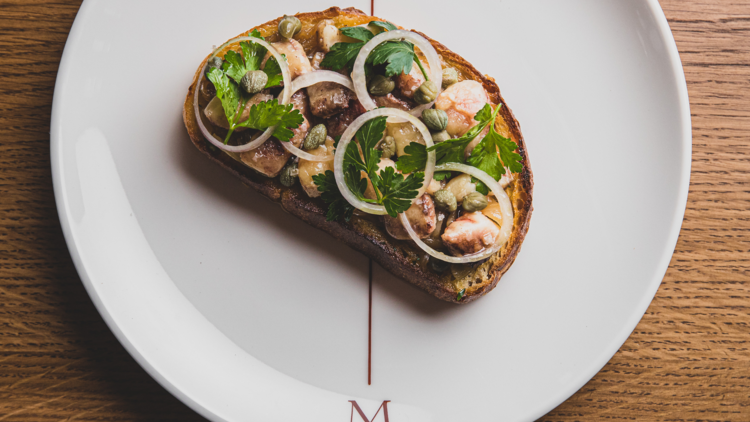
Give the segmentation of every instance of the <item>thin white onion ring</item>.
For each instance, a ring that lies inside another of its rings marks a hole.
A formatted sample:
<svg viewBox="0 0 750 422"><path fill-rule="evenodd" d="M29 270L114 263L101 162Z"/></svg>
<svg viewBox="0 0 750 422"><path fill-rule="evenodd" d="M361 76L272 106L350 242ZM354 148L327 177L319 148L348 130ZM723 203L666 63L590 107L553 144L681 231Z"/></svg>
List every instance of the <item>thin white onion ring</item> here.
<svg viewBox="0 0 750 422"><path fill-rule="evenodd" d="M493 192L499 203L503 217L500 233L491 247L476 253L458 257L447 255L434 249L427 245L420 239L411 226L404 212L399 215L403 226L413 241L422 249L433 257L449 263L464 264L479 261L492 255L498 251L508 240L512 231L514 215L513 208L509 198L498 182L486 173L478 168L458 163L446 163L436 167L435 171L456 171L468 174L483 182Z"/></svg>
<svg viewBox="0 0 750 422"><path fill-rule="evenodd" d="M354 88L351 79L339 73L327 70L316 70L299 76L292 81L291 96L299 90L321 82L332 82L340 84L353 91ZM291 153L302 159L309 161L324 162L329 161L334 159L334 155L317 156L309 153L295 146L290 142L281 142L282 146Z"/></svg>
<svg viewBox="0 0 750 422"><path fill-rule="evenodd" d="M377 108L377 106L368 93L366 83L365 68L364 70L366 60L373 49L383 42L396 39L403 39L412 42L415 46L419 48L427 59L432 74L430 80L434 82L440 91L442 82L442 65L438 54L432 45L423 37L413 32L402 30L392 30L377 35L364 45L359 52L354 64L352 74L352 80L354 84L354 90L362 106L367 110L371 110ZM409 111L410 114L417 117L421 116L423 110L432 107L434 101L428 104L421 105Z"/></svg>
<svg viewBox="0 0 750 422"><path fill-rule="evenodd" d="M413 124L420 132L425 141L427 149L433 145L430 133L426 126L420 120L408 113L402 110L390 108L382 108L369 111L361 115L351 123L345 131L340 139L335 153L334 170L337 185L344 198L354 207L370 214L383 215L388 214L382 205L373 204L362 201L355 196L349 189L344 180L343 167L343 163L346 149L358 129L366 122L376 117L385 116L406 120ZM435 152L431 151L427 153L427 161L423 186L419 190L417 198L421 196L429 185L432 180L435 169Z"/></svg>
<svg viewBox="0 0 750 422"><path fill-rule="evenodd" d="M201 71L195 90L193 102L196 119L200 129L205 138L215 146L223 151L237 153L245 152L259 147L268 139L272 136L276 127L269 127L261 136L246 144L238 146L227 145L222 141L213 136L208 130L203 123L200 115L199 104L199 97L198 93L204 77L207 63ZM280 104L288 104L291 97L291 77L288 66L285 59L278 51L265 41L254 37L239 37L225 43L214 51L209 58L209 61L218 55L224 48L233 43L244 41L251 41L259 44L265 47L277 61L281 70L284 86L281 95Z"/></svg>

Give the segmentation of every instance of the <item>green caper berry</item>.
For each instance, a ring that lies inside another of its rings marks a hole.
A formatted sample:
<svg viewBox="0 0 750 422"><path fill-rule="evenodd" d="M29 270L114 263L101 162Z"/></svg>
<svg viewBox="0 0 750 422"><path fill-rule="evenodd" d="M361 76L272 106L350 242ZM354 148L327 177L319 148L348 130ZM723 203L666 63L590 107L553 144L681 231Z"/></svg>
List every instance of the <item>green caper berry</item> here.
<svg viewBox="0 0 750 422"><path fill-rule="evenodd" d="M443 131L437 132L432 134L432 137L433 143L437 143L446 141L450 139L452 139L446 130L441 130Z"/></svg>
<svg viewBox="0 0 750 422"><path fill-rule="evenodd" d="M396 145L394 137L390 136L385 136L381 144L381 149L382 151L381 158L391 158L396 152Z"/></svg>
<svg viewBox="0 0 750 422"><path fill-rule="evenodd" d="M442 74L442 88L444 89L453 84L458 83L458 75L457 71L453 68L444 68Z"/></svg>
<svg viewBox="0 0 750 422"><path fill-rule="evenodd" d="M430 80L423 83L414 94L414 99L417 103L422 104L427 104L435 100L437 96L438 92L438 88L434 81Z"/></svg>
<svg viewBox="0 0 750 422"><path fill-rule="evenodd" d="M395 87L395 82L389 78L385 76L381 75L377 75L372 78L368 84L368 90L372 95L377 96L383 96L389 94Z"/></svg>
<svg viewBox="0 0 750 422"><path fill-rule="evenodd" d="M240 82L241 88L250 94L255 94L263 90L268 81L268 77L265 72L258 70L248 72L243 76Z"/></svg>
<svg viewBox="0 0 750 422"><path fill-rule="evenodd" d="M449 212L454 212L457 208L457 201L455 195L450 191L442 189L435 192L434 197L435 206L439 209Z"/></svg>
<svg viewBox="0 0 750 422"><path fill-rule="evenodd" d="M446 112L442 110L434 109L428 109L423 111L422 115L422 119L426 126L430 129L434 131L441 131L446 129L448 121L448 117Z"/></svg>
<svg viewBox="0 0 750 422"><path fill-rule="evenodd" d="M220 57L216 56L218 57L214 57L208 61L205 73L208 74L213 68L217 68L221 70L223 64L223 60Z"/></svg>
<svg viewBox="0 0 750 422"><path fill-rule="evenodd" d="M286 39L290 39L294 37L301 29L301 23L299 19L293 16L289 16L285 15L283 19L279 22L278 27L278 32L280 36Z"/></svg>
<svg viewBox="0 0 750 422"><path fill-rule="evenodd" d="M323 124L318 124L311 129L306 136L304 141L303 148L305 150L313 150L317 148L325 142L327 135L327 127Z"/></svg>
<svg viewBox="0 0 750 422"><path fill-rule="evenodd" d="M282 170L280 176L280 180L281 184L287 187L290 187L294 185L298 177L299 172L298 168L298 164L295 160L291 160Z"/></svg>
<svg viewBox="0 0 750 422"><path fill-rule="evenodd" d="M488 203L487 198L479 192L472 192L464 197L462 205L465 211L469 212L473 212L480 211L487 207Z"/></svg>

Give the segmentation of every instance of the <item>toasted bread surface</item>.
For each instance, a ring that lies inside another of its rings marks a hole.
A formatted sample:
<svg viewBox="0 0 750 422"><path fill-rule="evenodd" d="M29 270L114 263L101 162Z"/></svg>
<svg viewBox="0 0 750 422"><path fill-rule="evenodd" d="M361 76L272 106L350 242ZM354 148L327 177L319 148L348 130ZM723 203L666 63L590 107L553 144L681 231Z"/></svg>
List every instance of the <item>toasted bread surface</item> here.
<svg viewBox="0 0 750 422"><path fill-rule="evenodd" d="M239 178L247 185L280 205L285 211L322 230L373 259L390 272L445 301L464 304L475 300L493 289L515 260L527 232L532 211L533 178L525 143L518 123L502 97L499 89L493 78L483 75L464 59L441 44L418 31L414 31L429 40L440 56L444 67L453 67L459 72L459 80L471 79L481 83L487 92L493 105L502 105L495 127L498 133L515 141L519 147L518 152L522 157L523 169L506 189L514 209L514 225L512 233L504 247L491 257L472 266L470 270L458 271L446 270L439 274L428 267L425 253L411 241L396 240L387 234L381 221L377 218L356 213L349 223L326 221L326 205L318 198L309 198L298 184L290 188L283 186L278 179L265 177L209 144L204 138L197 124L193 103L193 96L208 55L197 69L184 104L183 117L189 136L196 148L209 158ZM323 11L295 14L302 24L302 30L295 37L309 53L317 48L316 26L321 20L331 19L337 27L354 26L381 19L369 16L357 9L333 7ZM278 41L277 27L281 17L251 29L256 29L270 42ZM458 295L462 290L466 291L459 301Z"/></svg>

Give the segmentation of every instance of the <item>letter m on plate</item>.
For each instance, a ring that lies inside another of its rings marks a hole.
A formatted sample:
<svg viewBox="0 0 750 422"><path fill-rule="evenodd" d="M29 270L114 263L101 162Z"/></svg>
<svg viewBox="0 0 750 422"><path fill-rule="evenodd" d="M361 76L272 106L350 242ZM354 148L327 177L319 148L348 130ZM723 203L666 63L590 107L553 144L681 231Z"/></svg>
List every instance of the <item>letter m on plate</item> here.
<svg viewBox="0 0 750 422"><path fill-rule="evenodd" d="M352 403L352 407L351 422L360 422L354 418L354 414L355 410L361 418L363 422L374 422L381 409L383 410L383 414L384 422L389 422L389 418L388 413L387 404L390 400L383 401L381 405L373 416L372 419L368 419L367 417L356 401L352 400L348 402Z"/></svg>

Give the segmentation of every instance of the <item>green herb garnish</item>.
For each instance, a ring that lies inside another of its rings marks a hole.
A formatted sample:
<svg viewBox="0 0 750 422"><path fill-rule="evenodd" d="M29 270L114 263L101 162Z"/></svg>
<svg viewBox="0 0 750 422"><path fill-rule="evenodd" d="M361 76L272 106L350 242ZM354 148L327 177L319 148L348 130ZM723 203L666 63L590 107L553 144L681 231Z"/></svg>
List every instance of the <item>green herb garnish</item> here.
<svg viewBox="0 0 750 422"><path fill-rule="evenodd" d="M404 173L425 169L428 151L436 151L436 164L442 164L450 162L466 163L484 171L497 180L505 174L507 165L511 172L517 173L522 170L521 156L514 151L518 148L516 143L498 134L494 129L495 121L500 105L493 111L489 104L485 104L485 106L477 112L474 119L479 123L461 137L444 141L434 145L428 149L425 145L413 142L404 148L404 152L408 154L400 157L397 163L397 168ZM464 154L466 148L487 126L491 126L489 132L475 147L467 161ZM477 185L477 190L485 195L489 193L488 189L480 180L472 179ZM441 180L448 176L449 172L438 176L439 172L433 177L437 180Z"/></svg>
<svg viewBox="0 0 750 422"><path fill-rule="evenodd" d="M456 301L461 301L465 294L466 290L465 288L458 293Z"/></svg>
<svg viewBox="0 0 750 422"><path fill-rule="evenodd" d="M348 144L343 161L344 176L347 187L360 200L375 204L383 205L389 215L395 218L398 214L407 210L411 205L411 200L415 198L424 181L424 172L415 172L405 177L390 166L378 172L378 165L381 153L375 147L382 138L386 127L386 115L372 119L361 126L357 132L354 140ZM319 191L323 193L322 198L329 206L327 217L329 221L334 220L351 215L350 205L345 201L338 190L333 173L329 176L327 171L325 177L320 175L312 177ZM363 197L367 186L367 179L361 177L361 172L365 172L372 183L377 199L370 199Z"/></svg>
<svg viewBox="0 0 750 422"><path fill-rule="evenodd" d="M391 76L410 73L412 69L412 64L416 61L426 79L430 80L414 51L414 45L407 41L387 41L374 48L367 58L365 68L367 76L371 74L374 66L385 65L385 76ZM375 36L371 31L363 27L345 27L338 30L343 34L361 42L351 43L337 43L332 46L330 51L321 62L322 67L334 70L353 69L354 63L362 47ZM388 22L374 21L370 24L389 30L396 30L396 26Z"/></svg>
<svg viewBox="0 0 750 422"><path fill-rule="evenodd" d="M243 91L239 86L242 77L248 72L258 70L267 50L259 44L244 41L240 43L242 54L230 50L225 54L222 69L214 68L210 70L207 76L214 86L229 124L229 129L225 139L226 144L233 133L238 127L264 130L276 125L273 136L282 141L288 141L293 135L292 129L297 128L305 120L298 110L294 110L292 104L280 105L276 99L253 105L250 109L248 118L240 122L245 105L252 96ZM282 78L278 62L269 58L263 71L268 75L268 82L266 88L280 84ZM258 31L254 30L249 36L264 39Z"/></svg>

